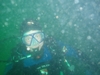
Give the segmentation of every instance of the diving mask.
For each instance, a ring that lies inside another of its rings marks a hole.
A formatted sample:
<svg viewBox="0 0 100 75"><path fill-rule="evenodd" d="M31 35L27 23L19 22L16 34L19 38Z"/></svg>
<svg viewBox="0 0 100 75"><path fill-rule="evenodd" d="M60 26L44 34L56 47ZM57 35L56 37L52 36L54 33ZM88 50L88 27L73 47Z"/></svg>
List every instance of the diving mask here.
<svg viewBox="0 0 100 75"><path fill-rule="evenodd" d="M27 46L32 46L36 45L40 43L44 40L44 33L40 31L35 31L37 32L30 31L29 33L25 33L22 38L23 43Z"/></svg>

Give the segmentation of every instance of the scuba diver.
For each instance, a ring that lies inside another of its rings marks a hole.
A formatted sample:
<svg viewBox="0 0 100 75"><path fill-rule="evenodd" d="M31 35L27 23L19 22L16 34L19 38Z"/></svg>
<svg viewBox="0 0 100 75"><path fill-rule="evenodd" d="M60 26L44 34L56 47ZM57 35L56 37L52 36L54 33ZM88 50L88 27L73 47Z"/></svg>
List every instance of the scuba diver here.
<svg viewBox="0 0 100 75"><path fill-rule="evenodd" d="M76 75L74 74L73 73L75 67L72 65L70 65L66 58L68 54L73 54L74 52L74 57L79 57L78 53L76 51L69 47L67 47L63 44L58 42L53 38L48 36L49 35L45 35L41 28L39 24L38 24L32 19L28 19L24 21L21 26L20 31L22 39L22 42L18 44L15 48L12 49L12 53L11 56L12 56L9 63L7 63L7 67L6 70L5 75Z"/></svg>
<svg viewBox="0 0 100 75"><path fill-rule="evenodd" d="M51 37L46 36L43 32L41 28L36 22L37 21L31 20L33 19L29 19L27 20L26 20L22 23L20 31L22 38L22 43L18 44L15 48L12 49L12 56L11 54L12 58L10 60L11 62L7 64L8 66L7 70L6 71L5 75L59 75L63 74L61 75L66 75L66 74L68 75L72 69L68 68L69 67L70 67L69 63L67 61L65 55L66 57L66 50L67 50L65 46L61 46ZM67 62L68 66L66 64Z"/></svg>

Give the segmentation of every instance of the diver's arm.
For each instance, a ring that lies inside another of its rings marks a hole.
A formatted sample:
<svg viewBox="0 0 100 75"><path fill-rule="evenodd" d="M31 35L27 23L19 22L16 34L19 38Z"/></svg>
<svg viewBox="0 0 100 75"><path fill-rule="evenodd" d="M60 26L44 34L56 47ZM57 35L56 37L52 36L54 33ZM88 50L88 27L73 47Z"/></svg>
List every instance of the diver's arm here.
<svg viewBox="0 0 100 75"><path fill-rule="evenodd" d="M14 47L11 51L12 51L11 54L11 58L10 56L9 63L8 61L6 65L5 74L3 75L14 75L13 72L18 69L20 69L18 68L22 66L22 62L21 61L19 62L16 61L20 58L21 54L22 53L19 53L18 49L20 49L20 47L16 47L18 46Z"/></svg>

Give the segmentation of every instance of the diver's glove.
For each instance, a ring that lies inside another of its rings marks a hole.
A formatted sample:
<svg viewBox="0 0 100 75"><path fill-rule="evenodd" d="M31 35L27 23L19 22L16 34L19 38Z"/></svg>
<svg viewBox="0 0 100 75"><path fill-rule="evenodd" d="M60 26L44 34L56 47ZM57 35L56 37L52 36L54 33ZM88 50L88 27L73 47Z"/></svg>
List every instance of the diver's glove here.
<svg viewBox="0 0 100 75"><path fill-rule="evenodd" d="M71 65L69 68L70 71L74 71L75 67L74 65Z"/></svg>
<svg viewBox="0 0 100 75"><path fill-rule="evenodd" d="M74 65L70 65L66 59L65 60L66 65L67 63L68 68L70 71L74 71L75 67Z"/></svg>

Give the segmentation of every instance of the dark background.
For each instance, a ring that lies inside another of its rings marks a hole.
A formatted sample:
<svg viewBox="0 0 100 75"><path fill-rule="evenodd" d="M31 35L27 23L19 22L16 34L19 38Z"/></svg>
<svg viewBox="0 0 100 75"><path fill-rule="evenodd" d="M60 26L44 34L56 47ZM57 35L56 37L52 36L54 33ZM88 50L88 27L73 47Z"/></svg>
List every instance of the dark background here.
<svg viewBox="0 0 100 75"><path fill-rule="evenodd" d="M23 20L27 18L33 18L38 21L41 26L43 30L46 34L51 35L55 38L60 40L65 43L71 46L77 50L81 50L82 51L91 58L92 61L98 63L96 64L100 64L100 24L100 0L1 0L0 3L0 59L3 60L7 60L10 56L11 50L20 40L19 41L20 36L19 31L20 26ZM2 75L4 71L6 64L4 63L0 63L0 75ZM15 36L19 36L17 38L13 37Z"/></svg>

